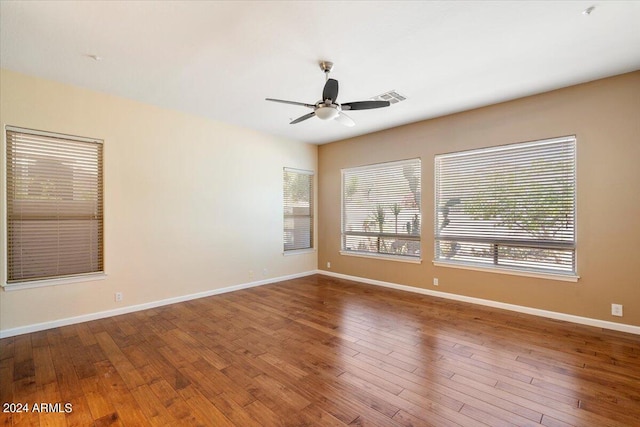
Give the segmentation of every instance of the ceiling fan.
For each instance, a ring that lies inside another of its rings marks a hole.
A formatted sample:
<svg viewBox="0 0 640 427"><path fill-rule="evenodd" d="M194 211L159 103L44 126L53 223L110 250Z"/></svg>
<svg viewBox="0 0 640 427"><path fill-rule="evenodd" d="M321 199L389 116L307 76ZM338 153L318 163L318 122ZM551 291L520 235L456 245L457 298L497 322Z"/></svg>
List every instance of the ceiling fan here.
<svg viewBox="0 0 640 427"><path fill-rule="evenodd" d="M338 81L334 79L329 78L329 74L333 67L333 63L328 61L321 61L319 64L325 75L326 82L322 94L322 99L314 104L268 98L265 99L269 101L302 106L313 109L313 111L298 118L290 122L290 124L296 124L315 116L323 120L335 120L346 126L352 127L356 123L342 111L349 110L361 110L388 107L391 103L388 101L366 101L350 102L341 104L337 103L338 91Z"/></svg>

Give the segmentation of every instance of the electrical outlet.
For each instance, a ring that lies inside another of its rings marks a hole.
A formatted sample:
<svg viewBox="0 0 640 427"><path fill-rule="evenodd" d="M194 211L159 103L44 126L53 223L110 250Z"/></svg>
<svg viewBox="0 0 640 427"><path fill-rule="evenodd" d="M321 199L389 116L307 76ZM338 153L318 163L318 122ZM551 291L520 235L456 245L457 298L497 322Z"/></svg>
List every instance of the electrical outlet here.
<svg viewBox="0 0 640 427"><path fill-rule="evenodd" d="M326 266L327 264L327 269L330 269L331 268L331 264L332 263L328 262L327 262Z"/></svg>
<svg viewBox="0 0 640 427"><path fill-rule="evenodd" d="M254 277L254 272L253 270L249 270L248 275L249 275L249 279L253 279Z"/></svg>
<svg viewBox="0 0 640 427"><path fill-rule="evenodd" d="M268 270L267 268L263 268L262 273L263 277L267 277L268 275Z"/></svg>
<svg viewBox="0 0 640 427"><path fill-rule="evenodd" d="M116 302L122 302L123 298L123 293L121 292L116 292L114 296L115 303Z"/></svg>
<svg viewBox="0 0 640 427"><path fill-rule="evenodd" d="M435 286L439 286L439 282L438 278L433 278L433 285Z"/></svg>
<svg viewBox="0 0 640 427"><path fill-rule="evenodd" d="M623 315L623 305L621 304L611 304L611 313L613 316L617 316L622 317Z"/></svg>

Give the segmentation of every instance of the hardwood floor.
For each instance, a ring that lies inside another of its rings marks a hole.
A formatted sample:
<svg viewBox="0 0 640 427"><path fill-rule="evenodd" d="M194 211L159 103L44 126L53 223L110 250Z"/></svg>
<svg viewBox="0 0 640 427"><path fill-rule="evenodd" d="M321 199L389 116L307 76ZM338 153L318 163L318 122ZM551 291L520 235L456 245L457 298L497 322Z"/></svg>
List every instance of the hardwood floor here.
<svg viewBox="0 0 640 427"><path fill-rule="evenodd" d="M137 426L153 425L258 426L451 426L455 425L640 426L640 337L631 335L387 289L318 275L95 321L0 340L0 402L29 404L30 413L0 413L0 425ZM57 412L33 412L33 404L51 403L37 408ZM71 403L71 410L66 414L64 404Z"/></svg>

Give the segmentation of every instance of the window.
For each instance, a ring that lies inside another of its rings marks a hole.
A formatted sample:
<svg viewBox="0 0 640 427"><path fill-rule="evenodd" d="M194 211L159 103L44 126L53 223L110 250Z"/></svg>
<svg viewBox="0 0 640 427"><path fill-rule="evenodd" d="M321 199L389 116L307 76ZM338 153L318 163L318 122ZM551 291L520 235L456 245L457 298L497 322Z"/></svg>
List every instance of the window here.
<svg viewBox="0 0 640 427"><path fill-rule="evenodd" d="M525 271L574 275L576 271L575 257L576 139L573 136L435 156L435 219L435 259L446 263L467 264Z"/></svg>
<svg viewBox="0 0 640 427"><path fill-rule="evenodd" d="M103 235L102 146L101 141L22 129L6 127L7 153L7 284L103 272Z"/></svg>
<svg viewBox="0 0 640 427"><path fill-rule="evenodd" d="M293 251L313 248L313 172L286 168L284 170L284 252Z"/></svg>
<svg viewBox="0 0 640 427"><path fill-rule="evenodd" d="M419 259L421 254L420 243L421 217L420 205L421 201L421 159L408 160L371 165L342 170L342 254L364 254Z"/></svg>

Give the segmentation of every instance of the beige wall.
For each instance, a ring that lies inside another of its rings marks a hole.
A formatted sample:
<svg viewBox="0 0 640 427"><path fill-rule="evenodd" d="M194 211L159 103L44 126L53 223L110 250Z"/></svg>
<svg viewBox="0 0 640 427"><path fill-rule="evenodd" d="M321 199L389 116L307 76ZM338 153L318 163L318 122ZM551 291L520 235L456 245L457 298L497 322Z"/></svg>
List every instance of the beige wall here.
<svg viewBox="0 0 640 427"><path fill-rule="evenodd" d="M640 71L475 110L404 126L319 147L319 227L318 266L323 270L330 261L332 272L424 288L574 315L640 326ZM577 209L577 258L579 281L575 283L433 266L434 176L433 160L435 154L575 134L577 137L578 180ZM340 255L340 218L341 168L416 157L422 158L423 187L422 210L422 239L423 261L418 265ZM624 304L624 318L613 317L610 313L610 303ZM439 278L439 287L432 286L434 276ZM401 104L389 108L403 108Z"/></svg>
<svg viewBox="0 0 640 427"><path fill-rule="evenodd" d="M310 271L329 262L334 272L640 326L640 113L640 71L506 103L410 125L319 147L279 139L236 127L95 92L2 70L0 77L0 124L99 138L105 140L105 280L0 293L0 331L211 290L263 279L262 269L267 267L270 278ZM433 155L440 153L558 136L572 134L578 137L578 273L582 278L576 283L504 275L433 266ZM423 262L419 265L340 256L340 168L421 156L423 163ZM282 257L282 166L315 170L318 155L318 261L314 253ZM0 190L0 263L0 281L4 283L6 251L4 190ZM624 304L624 318L610 316L611 302ZM113 302L113 293L124 292L124 303ZM0 167L4 178L5 163L3 138ZM432 287L432 277L439 277L440 287Z"/></svg>
<svg viewBox="0 0 640 427"><path fill-rule="evenodd" d="M0 330L4 330L161 300L264 279L313 271L317 265L316 253L283 257L282 252L282 167L316 170L317 146L279 139L229 125L83 89L2 70L0 84L0 124L27 128L104 139L105 217L105 280L7 292L0 290ZM2 205L0 280L5 284L6 240L5 195L3 191L0 198ZM124 292L124 302L114 303L115 291ZM3 181L5 176L4 135L1 156Z"/></svg>

